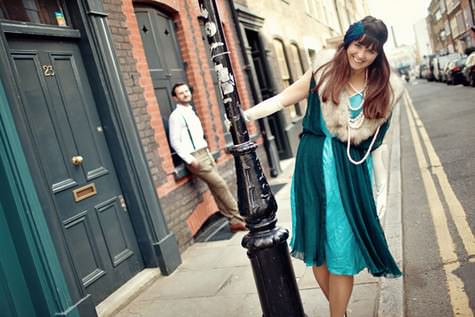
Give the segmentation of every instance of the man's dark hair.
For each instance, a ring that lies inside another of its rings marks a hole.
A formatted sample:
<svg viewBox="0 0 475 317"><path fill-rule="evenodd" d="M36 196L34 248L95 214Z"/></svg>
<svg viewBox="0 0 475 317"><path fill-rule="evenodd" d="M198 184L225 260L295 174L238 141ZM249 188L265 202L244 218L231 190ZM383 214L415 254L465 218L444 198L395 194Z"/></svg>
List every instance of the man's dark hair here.
<svg viewBox="0 0 475 317"><path fill-rule="evenodd" d="M173 97L176 97L176 88L181 87L179 86L187 85L187 83L182 82L178 82L174 84L172 88L172 91L171 92Z"/></svg>

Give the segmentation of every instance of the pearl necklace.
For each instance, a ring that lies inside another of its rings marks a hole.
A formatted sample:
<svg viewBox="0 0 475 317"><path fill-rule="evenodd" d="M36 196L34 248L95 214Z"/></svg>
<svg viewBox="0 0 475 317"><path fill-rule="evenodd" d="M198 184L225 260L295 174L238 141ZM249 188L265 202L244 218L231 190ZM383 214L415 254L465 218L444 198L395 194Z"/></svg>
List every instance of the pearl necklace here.
<svg viewBox="0 0 475 317"><path fill-rule="evenodd" d="M361 160L357 161L354 160L351 156L350 150L351 144L351 129L349 125L348 126L348 130L347 149L347 156L350 162L356 165L362 164L367 158L371 152L373 146L375 142L380 129L379 125L374 135L369 147L367 151Z"/></svg>
<svg viewBox="0 0 475 317"><path fill-rule="evenodd" d="M375 142L380 129L379 125L373 137L369 147L367 151L361 160L355 161L351 156L350 150L351 146L351 129L359 129L362 125L365 119L364 113L362 109L364 102L364 92L367 87L367 83L368 73L366 69L365 78L365 84L362 90L357 90L349 81L348 84L353 91L362 96L361 102L358 106L354 107L351 104L351 103L348 97L348 127L347 152L347 156L350 162L356 165L362 164L368 157ZM351 111L358 111L361 110L356 117L352 118L351 115Z"/></svg>
<svg viewBox="0 0 475 317"><path fill-rule="evenodd" d="M363 96L363 94L367 87L368 79L368 72L366 69L365 74L365 80L363 88L360 90L356 89L351 83L349 80L348 83L349 86L355 93L360 95Z"/></svg>
<svg viewBox="0 0 475 317"><path fill-rule="evenodd" d="M350 101L348 101L348 126L354 129L357 129L361 127L365 119L364 112L362 109L364 101L364 97L361 102L358 106L353 108ZM360 111L357 115L356 117L352 118L352 111Z"/></svg>
<svg viewBox="0 0 475 317"><path fill-rule="evenodd" d="M357 94L363 95L363 93L366 88L366 80L365 82L365 86L360 90L356 89L351 83L352 82L348 82L348 84L353 91Z"/></svg>

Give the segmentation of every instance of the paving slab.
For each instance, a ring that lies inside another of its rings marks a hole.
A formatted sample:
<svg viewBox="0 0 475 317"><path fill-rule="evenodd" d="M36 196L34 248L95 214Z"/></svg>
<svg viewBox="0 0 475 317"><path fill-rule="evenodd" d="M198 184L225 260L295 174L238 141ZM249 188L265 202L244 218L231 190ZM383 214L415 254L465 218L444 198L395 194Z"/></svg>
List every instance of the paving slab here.
<svg viewBox="0 0 475 317"><path fill-rule="evenodd" d="M116 316L121 317L181 317L202 316L211 317L238 316L237 312L242 311L242 304L246 299L245 295L237 296L222 297L224 296L188 298L186 301L178 299L164 299L156 301L152 300L139 300L128 306ZM247 307L247 310L251 310L253 307Z"/></svg>
<svg viewBox="0 0 475 317"><path fill-rule="evenodd" d="M216 295L219 291L233 276L234 269L230 268L226 268L224 269L217 269L209 270L205 269L201 271L180 271L173 273L169 276L165 276L160 278L141 294L137 299L140 301L146 300L151 301L158 299L185 299L187 300L196 297L211 297Z"/></svg>

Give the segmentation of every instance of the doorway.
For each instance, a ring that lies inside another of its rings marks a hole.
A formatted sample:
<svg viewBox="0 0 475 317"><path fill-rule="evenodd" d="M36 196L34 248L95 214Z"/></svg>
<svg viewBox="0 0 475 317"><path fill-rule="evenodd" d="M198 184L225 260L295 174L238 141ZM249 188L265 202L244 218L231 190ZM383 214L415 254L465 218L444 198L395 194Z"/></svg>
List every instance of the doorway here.
<svg viewBox="0 0 475 317"><path fill-rule="evenodd" d="M97 304L138 272L144 267L128 211L105 138L106 127L102 126L77 39L27 36L7 34L7 40L14 71L13 76L20 91L21 103L13 109L17 124L22 126L20 137L23 144L30 145L26 155L32 169L39 167L32 175L39 192L43 194L40 198L47 217L61 224L61 230L54 235L64 238L69 259L74 269L75 277Z"/></svg>

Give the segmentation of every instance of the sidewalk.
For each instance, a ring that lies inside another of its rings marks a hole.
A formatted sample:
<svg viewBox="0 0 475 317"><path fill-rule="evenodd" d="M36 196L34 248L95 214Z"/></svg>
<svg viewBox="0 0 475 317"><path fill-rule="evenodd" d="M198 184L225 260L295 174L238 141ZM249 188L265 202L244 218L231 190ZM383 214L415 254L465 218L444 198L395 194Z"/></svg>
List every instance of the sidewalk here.
<svg viewBox="0 0 475 317"><path fill-rule="evenodd" d="M196 243L182 254L183 263L171 276L158 276L132 300L124 307L124 301L118 303L122 308L119 312L111 310L109 316L126 317L227 317L262 316L260 305L249 260L244 249L240 243L245 233L237 233L229 240L213 242ZM391 280L374 278L364 271L356 277L354 290L349 307L352 317L403 317L403 278ZM398 263L402 266L401 199L400 176L399 110L399 106L393 116L390 139L392 143L388 208L383 222L390 247ZM305 267L301 261L292 259L293 264L305 312L308 317L329 317L328 305L313 276L312 269ZM277 178L268 180L273 184L286 184L276 195L278 206L278 226L291 230L289 190L294 161L292 159L282 162L283 173Z"/></svg>

